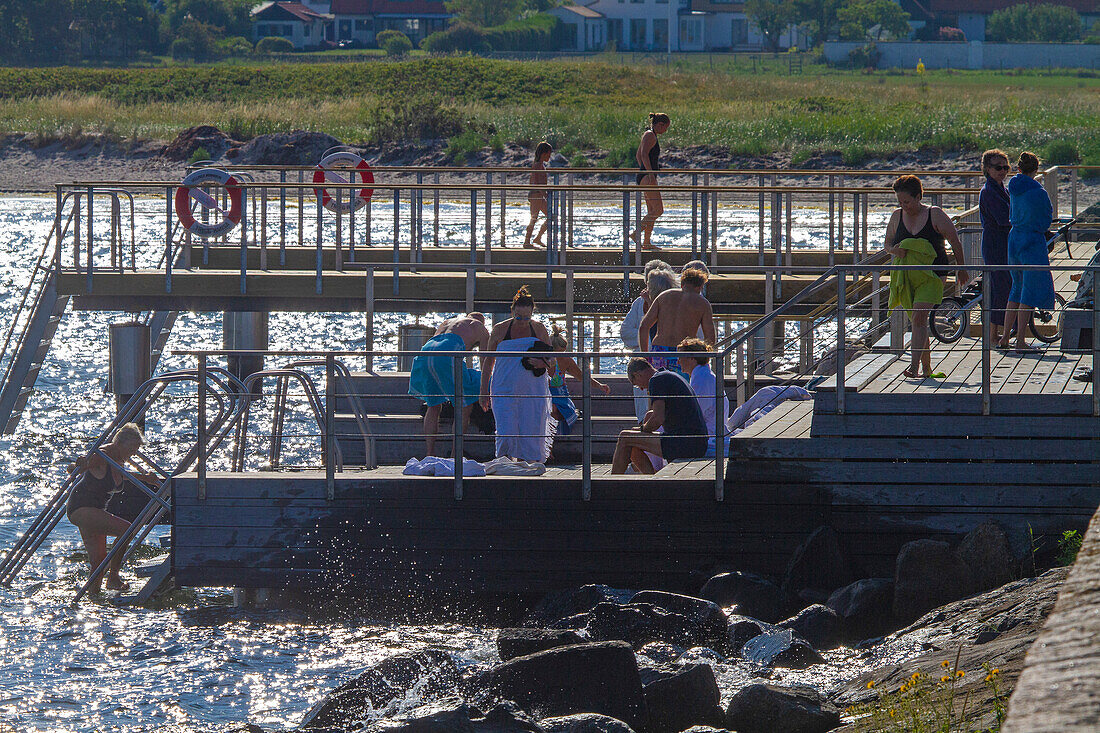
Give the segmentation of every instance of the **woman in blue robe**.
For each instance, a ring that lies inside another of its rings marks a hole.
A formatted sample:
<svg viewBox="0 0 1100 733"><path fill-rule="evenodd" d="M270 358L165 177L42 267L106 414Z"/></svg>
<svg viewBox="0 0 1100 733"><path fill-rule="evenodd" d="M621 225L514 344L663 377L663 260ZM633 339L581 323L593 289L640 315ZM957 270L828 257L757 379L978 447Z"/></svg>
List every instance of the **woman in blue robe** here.
<svg viewBox="0 0 1100 733"><path fill-rule="evenodd" d="M1007 188L1010 199L1010 223L1012 227L1008 239L1009 265L1049 265L1046 234L1053 221L1052 203L1044 188L1034 178L1039 166L1039 158L1032 153L1024 152L1020 156L1017 166L1019 171L1009 182ZM1049 270L1012 270L1012 286L1007 307L1009 313L1005 320L1005 329L1000 341L1001 348L1010 348L1009 336L1013 320L1011 311L1015 310L1016 351L1035 350L1026 343L1025 333L1034 309L1053 309L1055 304L1055 294L1052 275Z"/></svg>
<svg viewBox="0 0 1100 733"><path fill-rule="evenodd" d="M1007 154L997 148L984 152L981 159L985 181L979 196L979 211L982 227L981 252L984 265L1008 265L1008 237L1011 228L1009 198L1005 183L1011 168ZM987 306L991 309L992 337L995 341L1000 338L1000 328L1005 323L1005 313L1012 284L1010 271L1006 270L987 270L984 275L990 279L991 301Z"/></svg>

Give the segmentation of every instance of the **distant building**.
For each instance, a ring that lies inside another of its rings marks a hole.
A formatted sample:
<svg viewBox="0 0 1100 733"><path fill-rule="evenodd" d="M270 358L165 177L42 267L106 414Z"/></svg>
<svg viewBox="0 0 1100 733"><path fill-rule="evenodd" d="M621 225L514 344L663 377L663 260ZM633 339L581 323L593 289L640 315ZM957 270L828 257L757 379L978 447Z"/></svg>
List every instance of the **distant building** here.
<svg viewBox="0 0 1100 733"><path fill-rule="evenodd" d="M317 12L300 2L279 1L263 3L251 11L253 42L268 37L280 37L290 41L296 50L310 50L320 48L326 40L331 40L332 16Z"/></svg>
<svg viewBox="0 0 1100 733"><path fill-rule="evenodd" d="M561 50L571 50L585 52L605 50L608 40L608 20L603 14L591 8L580 5L565 5L548 9L547 13L559 18L566 32L562 34L566 40Z"/></svg>
<svg viewBox="0 0 1100 733"><path fill-rule="evenodd" d="M986 41L986 26L989 16L995 12L1021 3L1024 0L919 0L939 26L949 26L961 28L968 41ZM1094 22L1100 21L1100 0L1043 0L1045 3L1072 8L1082 16L1085 29L1091 28ZM904 0L903 7L914 0Z"/></svg>
<svg viewBox="0 0 1100 733"><path fill-rule="evenodd" d="M451 15L445 8L443 0L331 0L330 12L335 22L335 42L356 42L366 46L374 46L377 33L386 30L397 30L407 35L415 47L427 36L434 32L444 30Z"/></svg>
<svg viewBox="0 0 1100 733"><path fill-rule="evenodd" d="M704 51L760 51L766 48L765 39L744 11L744 0L692 0L691 7L694 15L701 15L705 34ZM795 25L779 37L779 50L787 50L793 46L804 48L805 38Z"/></svg>

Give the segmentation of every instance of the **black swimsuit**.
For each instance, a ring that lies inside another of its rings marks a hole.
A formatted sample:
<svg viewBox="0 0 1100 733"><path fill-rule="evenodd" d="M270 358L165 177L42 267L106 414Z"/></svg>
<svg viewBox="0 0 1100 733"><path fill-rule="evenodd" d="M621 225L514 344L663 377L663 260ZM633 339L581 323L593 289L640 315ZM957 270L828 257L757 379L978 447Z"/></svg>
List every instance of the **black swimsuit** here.
<svg viewBox="0 0 1100 733"><path fill-rule="evenodd" d="M893 246L908 238L920 238L925 239L932 245L937 255L932 265L945 265L950 264L945 247L945 237L936 230L931 221L931 209L929 209L926 222L917 233L910 233L905 224L903 215L899 215L899 225L894 237ZM936 270L935 274L940 277L945 277L950 274L950 270Z"/></svg>
<svg viewBox="0 0 1100 733"><path fill-rule="evenodd" d="M639 186L646 175L653 175L656 180L656 171L659 170L659 163L660 149L659 140L655 139L654 146L650 149L648 154L650 170L643 169L642 173L637 174L636 182Z"/></svg>
<svg viewBox="0 0 1100 733"><path fill-rule="evenodd" d="M114 483L113 470L108 466L107 472L103 478L97 478L89 471L85 471L82 476L73 487L70 493L67 504L67 514L71 514L76 509L83 507L91 507L101 509L105 509L111 494L121 490L123 485Z"/></svg>

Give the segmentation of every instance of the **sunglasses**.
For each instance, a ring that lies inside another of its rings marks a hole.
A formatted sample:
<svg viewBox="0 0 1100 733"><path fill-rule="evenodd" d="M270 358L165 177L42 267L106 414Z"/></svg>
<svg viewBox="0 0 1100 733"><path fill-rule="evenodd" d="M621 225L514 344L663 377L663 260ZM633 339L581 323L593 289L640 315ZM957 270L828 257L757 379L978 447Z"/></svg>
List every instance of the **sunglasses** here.
<svg viewBox="0 0 1100 733"><path fill-rule="evenodd" d="M518 315L513 315L513 319L517 321L530 321L533 317L529 315L527 316L523 316L516 314Z"/></svg>
<svg viewBox="0 0 1100 733"><path fill-rule="evenodd" d="M1001 165L993 165L989 166L991 170L1002 171L1007 171L1011 169L1011 165Z"/></svg>

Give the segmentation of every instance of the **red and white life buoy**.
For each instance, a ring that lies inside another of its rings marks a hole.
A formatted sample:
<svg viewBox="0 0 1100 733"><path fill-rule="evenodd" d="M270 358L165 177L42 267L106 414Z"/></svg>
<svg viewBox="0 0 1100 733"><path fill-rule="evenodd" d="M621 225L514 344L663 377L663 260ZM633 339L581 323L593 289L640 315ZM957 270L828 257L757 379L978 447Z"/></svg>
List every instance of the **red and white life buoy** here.
<svg viewBox="0 0 1100 733"><path fill-rule="evenodd" d="M313 184L324 184L328 182L343 183L354 182L357 172L364 187L356 193L348 190L347 195L333 197L326 188L316 188L314 192L326 209L342 214L358 210L367 203L373 194L373 190L367 186L374 184L374 177L369 164L359 156L351 152L339 151L325 156L314 169ZM336 171L340 169L350 169L350 180L346 180Z"/></svg>
<svg viewBox="0 0 1100 733"><path fill-rule="evenodd" d="M175 207L178 219L189 232L204 239L221 236L236 227L242 220L242 191L237 180L228 172L214 168L205 168L193 172L186 176L175 195ZM228 211L220 205L215 197L205 191L200 187L214 185L224 188L228 194L229 206ZM197 202L201 208L220 213L212 221L204 222L196 220L192 208L192 201Z"/></svg>

